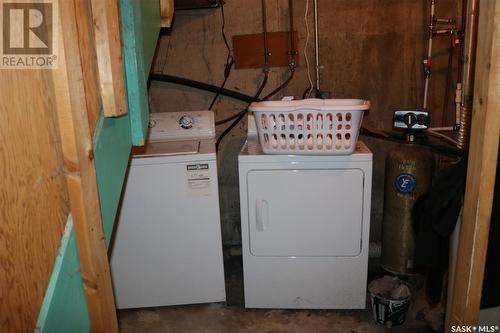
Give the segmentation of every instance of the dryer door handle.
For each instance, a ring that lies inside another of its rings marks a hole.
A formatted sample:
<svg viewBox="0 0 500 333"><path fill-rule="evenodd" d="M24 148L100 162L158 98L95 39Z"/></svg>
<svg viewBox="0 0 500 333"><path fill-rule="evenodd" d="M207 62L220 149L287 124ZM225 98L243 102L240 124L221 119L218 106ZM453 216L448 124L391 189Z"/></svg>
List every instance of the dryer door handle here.
<svg viewBox="0 0 500 333"><path fill-rule="evenodd" d="M256 227L257 231L263 232L264 231L268 228L269 224L269 205L267 201L261 199L257 199L255 203L256 215Z"/></svg>

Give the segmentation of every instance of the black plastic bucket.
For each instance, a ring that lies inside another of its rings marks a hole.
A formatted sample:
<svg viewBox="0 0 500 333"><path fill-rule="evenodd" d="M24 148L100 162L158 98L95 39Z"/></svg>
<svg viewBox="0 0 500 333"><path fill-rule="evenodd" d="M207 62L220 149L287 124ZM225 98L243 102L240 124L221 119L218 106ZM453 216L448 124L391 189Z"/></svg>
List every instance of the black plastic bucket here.
<svg viewBox="0 0 500 333"><path fill-rule="evenodd" d="M383 297L379 295L370 294L371 298L372 308L375 321L379 323L388 327L396 326L400 325L404 323L406 318L406 314L409 308L410 302L410 297L398 300L394 300Z"/></svg>

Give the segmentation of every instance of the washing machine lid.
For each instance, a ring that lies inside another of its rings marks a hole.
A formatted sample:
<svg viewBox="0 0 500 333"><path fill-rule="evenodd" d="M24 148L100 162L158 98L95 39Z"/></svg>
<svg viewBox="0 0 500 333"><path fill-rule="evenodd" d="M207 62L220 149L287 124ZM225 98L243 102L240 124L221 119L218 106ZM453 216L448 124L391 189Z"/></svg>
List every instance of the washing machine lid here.
<svg viewBox="0 0 500 333"><path fill-rule="evenodd" d="M147 142L172 141L203 140L208 139L213 139L215 135L214 115L212 111L185 111L181 112L176 112L154 113L150 113L149 130Z"/></svg>
<svg viewBox="0 0 500 333"><path fill-rule="evenodd" d="M142 158L154 156L167 156L184 155L197 154L199 151L200 141L160 141L158 142L152 142L146 145L138 147L134 147L132 153L133 157L140 157Z"/></svg>
<svg viewBox="0 0 500 333"><path fill-rule="evenodd" d="M132 151L132 157L129 165L139 165L165 163L182 163L192 161L216 160L215 145L214 140L206 140L192 141L169 141L151 142L144 146L138 147L134 147Z"/></svg>

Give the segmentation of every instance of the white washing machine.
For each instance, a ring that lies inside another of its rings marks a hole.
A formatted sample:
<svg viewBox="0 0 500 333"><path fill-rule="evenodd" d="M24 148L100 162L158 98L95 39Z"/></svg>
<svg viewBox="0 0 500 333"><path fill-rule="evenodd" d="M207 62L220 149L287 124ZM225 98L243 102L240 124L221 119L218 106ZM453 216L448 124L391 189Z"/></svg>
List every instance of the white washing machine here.
<svg viewBox="0 0 500 333"><path fill-rule="evenodd" d="M353 155L345 156L264 155L252 126L249 126L249 137L239 156L239 171L245 302L246 308L298 308L321 309L346 309L365 308L368 258L372 172L372 152L360 141Z"/></svg>
<svg viewBox="0 0 500 333"><path fill-rule="evenodd" d="M215 134L213 113L209 111L181 112L151 114L149 141L146 146L138 149L131 160L111 256L111 265L117 308L131 308L225 301L225 293L216 158L214 139Z"/></svg>

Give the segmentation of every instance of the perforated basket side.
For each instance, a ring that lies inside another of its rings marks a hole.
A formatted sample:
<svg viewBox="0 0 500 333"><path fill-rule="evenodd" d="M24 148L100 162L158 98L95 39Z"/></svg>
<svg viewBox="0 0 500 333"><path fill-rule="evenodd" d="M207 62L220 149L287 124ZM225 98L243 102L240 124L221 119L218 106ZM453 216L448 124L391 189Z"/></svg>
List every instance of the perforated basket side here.
<svg viewBox="0 0 500 333"><path fill-rule="evenodd" d="M341 155L352 154L355 148L363 115L363 110L345 111L296 110L287 112L259 111L255 113L260 143L264 153L268 154Z"/></svg>

